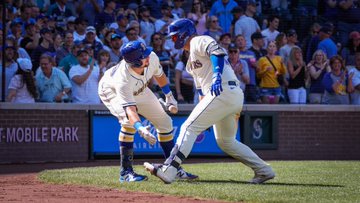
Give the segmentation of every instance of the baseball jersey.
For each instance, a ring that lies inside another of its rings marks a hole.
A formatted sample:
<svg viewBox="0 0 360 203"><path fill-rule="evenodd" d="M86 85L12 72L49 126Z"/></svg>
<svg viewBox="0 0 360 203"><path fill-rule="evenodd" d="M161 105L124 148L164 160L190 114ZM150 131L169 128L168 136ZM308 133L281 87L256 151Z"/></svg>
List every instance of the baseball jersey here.
<svg viewBox="0 0 360 203"><path fill-rule="evenodd" d="M119 104L124 108L128 106L136 105L136 96L143 94L145 89L148 88L148 85L152 79L153 76L160 77L163 73L162 66L161 66L158 58L153 51L149 56L149 66L145 68L143 73L144 74L140 75L133 71L127 63L123 60L119 63L106 71L102 79L101 80L101 84L106 83L106 87L114 90L119 99Z"/></svg>
<svg viewBox="0 0 360 203"><path fill-rule="evenodd" d="M213 67L207 51L208 46L213 43L217 43L214 39L209 36L197 36L192 38L190 42L190 51L189 58L186 69L194 78L195 84L197 89L201 88L202 92L206 95L210 89L212 84ZM225 58L224 62L224 66L222 76L222 84L226 83L229 81L234 81L239 82L229 62Z"/></svg>

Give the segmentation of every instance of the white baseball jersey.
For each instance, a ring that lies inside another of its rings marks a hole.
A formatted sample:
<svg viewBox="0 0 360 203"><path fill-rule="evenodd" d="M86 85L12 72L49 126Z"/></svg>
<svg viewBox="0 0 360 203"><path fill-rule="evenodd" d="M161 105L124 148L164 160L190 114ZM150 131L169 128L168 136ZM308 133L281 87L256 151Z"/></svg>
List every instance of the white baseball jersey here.
<svg viewBox="0 0 360 203"><path fill-rule="evenodd" d="M195 107L187 119L181 127L180 133L176 143L179 147L179 151L186 157L188 156L196 139L197 135L211 126L213 126L216 141L219 147L225 152L255 170L259 170L268 164L258 157L250 148L236 140L236 135L238 127L238 121L243 104L243 93L240 87L240 83L230 65L225 58L225 62L222 77L222 91L220 95L216 96L211 95L209 91L211 87L212 83L213 68L207 50L210 46L214 45L214 39L208 36L196 36L191 39L190 44L190 51L189 60L187 66L187 71L193 75L197 88L201 88L205 96ZM177 162L181 163L181 159L175 158Z"/></svg>
<svg viewBox="0 0 360 203"><path fill-rule="evenodd" d="M190 51L188 63L186 69L194 78L195 84L197 89L201 89L204 94L207 94L211 87L212 82L213 68L208 54L206 50L210 44L214 42L215 40L209 36L196 36L191 40L190 45ZM231 66L227 60L225 60L224 67L222 75L222 84L226 84L230 81L234 81L238 83L239 82Z"/></svg>
<svg viewBox="0 0 360 203"><path fill-rule="evenodd" d="M165 132L172 132L172 120L163 109L157 98L154 94L148 87L148 85L152 79L153 76L160 76L164 74L158 58L156 54L153 51L149 56L149 66L145 68L143 74L140 75L133 71L127 63L123 60L105 72L99 83L99 88L98 92L101 99L112 114L118 118L123 127L132 128L125 114L124 108L128 106L136 106L139 114L140 114L150 121L160 133Z"/></svg>

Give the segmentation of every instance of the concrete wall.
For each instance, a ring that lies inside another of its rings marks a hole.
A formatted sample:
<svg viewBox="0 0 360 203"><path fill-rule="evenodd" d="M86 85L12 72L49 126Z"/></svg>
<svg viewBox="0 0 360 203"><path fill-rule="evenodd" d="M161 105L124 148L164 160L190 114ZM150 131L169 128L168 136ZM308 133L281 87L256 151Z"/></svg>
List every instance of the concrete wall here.
<svg viewBox="0 0 360 203"><path fill-rule="evenodd" d="M90 128L89 123L89 110L105 110L105 106L99 105L56 104L45 104L17 105L6 103L0 103L0 163L46 162L81 161L86 161L89 157ZM272 112L277 113L278 129L278 142L277 149L255 150L261 157L268 160L360 160L360 106L344 106L338 105L334 106L312 105L246 105L243 110L245 114L249 112L266 113ZM191 105L181 105L180 110L188 112L194 107Z"/></svg>

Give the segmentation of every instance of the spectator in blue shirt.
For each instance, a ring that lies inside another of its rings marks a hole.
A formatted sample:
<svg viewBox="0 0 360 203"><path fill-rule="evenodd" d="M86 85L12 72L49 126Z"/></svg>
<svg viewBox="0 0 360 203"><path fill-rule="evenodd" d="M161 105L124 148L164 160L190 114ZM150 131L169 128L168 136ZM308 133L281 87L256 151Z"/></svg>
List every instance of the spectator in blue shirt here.
<svg viewBox="0 0 360 203"><path fill-rule="evenodd" d="M337 55L337 47L333 40L330 37L332 33L331 28L327 26L323 26L320 30L319 36L320 42L318 46L318 49L322 50L326 54L327 58L331 58L336 55Z"/></svg>
<svg viewBox="0 0 360 203"><path fill-rule="evenodd" d="M220 26L223 28L223 32L225 33L229 33L230 31L231 24L233 19L233 16L231 12L233 9L234 8L238 6L238 4L233 0L217 0L213 5L211 8L210 13L209 15L212 16L214 15L218 17Z"/></svg>

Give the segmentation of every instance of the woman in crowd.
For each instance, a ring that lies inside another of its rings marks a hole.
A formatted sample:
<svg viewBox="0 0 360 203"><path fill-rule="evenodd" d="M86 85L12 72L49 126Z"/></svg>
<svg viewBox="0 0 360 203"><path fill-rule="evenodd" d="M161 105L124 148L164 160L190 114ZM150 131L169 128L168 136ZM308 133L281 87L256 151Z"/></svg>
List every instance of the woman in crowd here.
<svg viewBox="0 0 360 203"><path fill-rule="evenodd" d="M191 20L195 23L197 34L201 35L205 33L206 29L206 25L207 15L206 10L203 3L202 4L201 0L194 0L192 6L191 12L188 13L187 18Z"/></svg>
<svg viewBox="0 0 360 203"><path fill-rule="evenodd" d="M287 39L286 34L282 32L283 33L279 33L276 38L275 40L276 44L277 50L280 50L280 48L287 44ZM280 51L277 51L277 56L279 52Z"/></svg>
<svg viewBox="0 0 360 203"><path fill-rule="evenodd" d="M219 24L218 19L216 16L211 16L207 18L206 26L207 30L204 34L204 35L208 35L215 39L217 41L219 41L220 37L223 33L222 29Z"/></svg>
<svg viewBox="0 0 360 203"><path fill-rule="evenodd" d="M355 56L357 52L360 52L360 34L358 31L354 31L349 34L349 39L347 45L342 49L341 54L345 62L345 65L348 70L354 67L355 67Z"/></svg>
<svg viewBox="0 0 360 203"><path fill-rule="evenodd" d="M174 79L174 75L171 75L171 71L174 67L174 64L169 51L165 49L164 44L165 44L165 40L163 35L161 33L157 32L158 33L154 33L151 37L151 41L150 43L153 48L153 50L157 55L159 58L161 66L162 65L164 72L169 79L169 80Z"/></svg>
<svg viewBox="0 0 360 203"><path fill-rule="evenodd" d="M306 92L305 81L308 74L307 73L306 65L303 59L303 57L302 50L298 47L296 46L291 49L287 66L289 75L288 95L290 103L293 104L306 104Z"/></svg>
<svg viewBox="0 0 360 203"><path fill-rule="evenodd" d="M38 95L35 84L34 76L32 70L32 64L30 60L28 59L23 58L19 58L18 60L17 58L18 69L16 73L12 78L8 87L9 91L6 101L16 103L35 103L35 99L37 99Z"/></svg>
<svg viewBox="0 0 360 203"><path fill-rule="evenodd" d="M352 82L352 78L354 73L352 73L348 75L343 64L343 60L341 56L335 55L330 60L330 62L331 72L325 74L324 79L323 77L322 83L325 89L324 99L324 103L327 104L350 104L349 93L352 93L354 90Z"/></svg>
<svg viewBox="0 0 360 203"><path fill-rule="evenodd" d="M267 51L267 55L259 59L257 66L257 76L260 80L260 94L262 102L266 104L273 103L278 104L281 96L281 85L285 80L286 68L281 57L276 55L277 50L276 43L272 41L268 43Z"/></svg>
<svg viewBox="0 0 360 203"><path fill-rule="evenodd" d="M101 72L103 73L113 65L116 65L112 63L110 63L110 55L108 51L106 50L101 50L98 54L97 59L97 63L99 67Z"/></svg>
<svg viewBox="0 0 360 203"><path fill-rule="evenodd" d="M181 60L176 64L175 71L175 84L177 99L179 103L193 103L194 101L194 87L193 82L194 84L193 78L186 70L186 64L188 59L189 53L189 52L184 50L181 55Z"/></svg>
<svg viewBox="0 0 360 203"><path fill-rule="evenodd" d="M323 103L324 88L322 84L322 80L325 74L326 73L331 71L327 58L325 54L322 50L318 50L313 54L311 62L306 66L309 70L310 80L309 101L310 104L319 104Z"/></svg>

